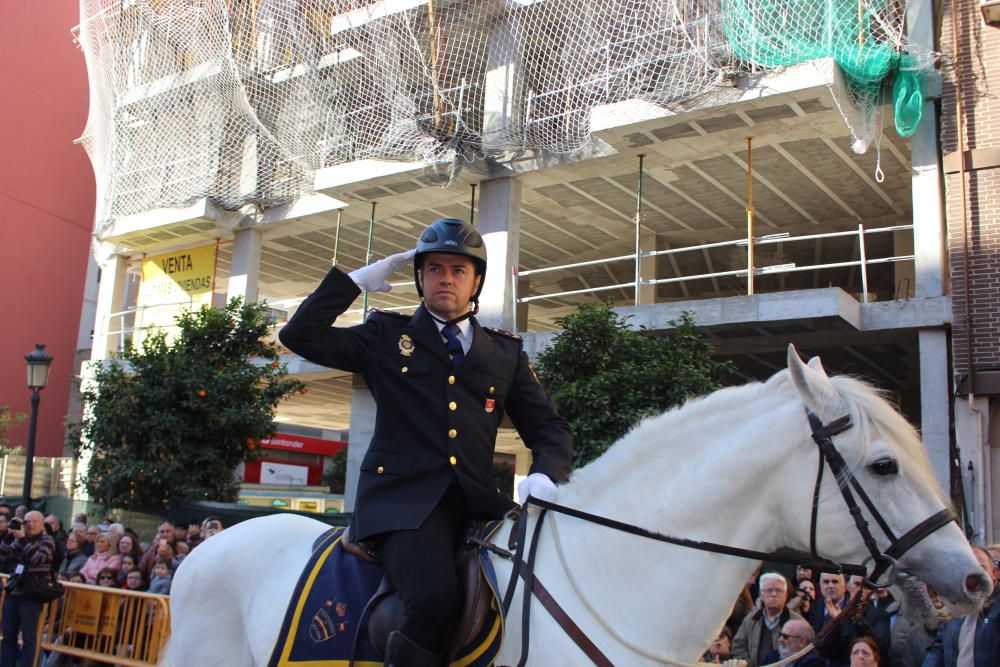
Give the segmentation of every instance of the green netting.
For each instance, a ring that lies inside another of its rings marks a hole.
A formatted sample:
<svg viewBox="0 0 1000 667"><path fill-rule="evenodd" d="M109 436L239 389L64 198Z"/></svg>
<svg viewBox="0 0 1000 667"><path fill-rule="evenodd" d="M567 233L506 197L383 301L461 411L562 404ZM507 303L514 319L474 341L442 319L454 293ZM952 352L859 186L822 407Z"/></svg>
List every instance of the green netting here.
<svg viewBox="0 0 1000 667"><path fill-rule="evenodd" d="M843 73L850 97L849 102L869 119L885 84L895 75L896 82L893 91L896 126L901 136L910 136L919 122L923 95L918 59L908 54L902 29L905 4L877 0L723 0L723 27L736 58L761 67L789 66L826 58L832 58Z"/></svg>

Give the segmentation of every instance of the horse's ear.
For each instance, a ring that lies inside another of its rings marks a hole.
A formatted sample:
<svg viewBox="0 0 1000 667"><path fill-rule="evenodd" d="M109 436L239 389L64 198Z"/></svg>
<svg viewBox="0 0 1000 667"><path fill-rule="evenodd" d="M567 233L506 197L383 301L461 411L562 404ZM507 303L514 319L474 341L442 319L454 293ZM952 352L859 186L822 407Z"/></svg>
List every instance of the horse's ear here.
<svg viewBox="0 0 1000 667"><path fill-rule="evenodd" d="M818 357L813 357L807 364L802 361L794 345L790 344L788 348L788 367L794 385L807 407L821 417L827 417L840 409L842 402L838 394L829 379Z"/></svg>
<svg viewBox="0 0 1000 667"><path fill-rule="evenodd" d="M825 370L819 357L815 356L808 360L807 365L814 370L821 373L825 376L827 375Z"/></svg>

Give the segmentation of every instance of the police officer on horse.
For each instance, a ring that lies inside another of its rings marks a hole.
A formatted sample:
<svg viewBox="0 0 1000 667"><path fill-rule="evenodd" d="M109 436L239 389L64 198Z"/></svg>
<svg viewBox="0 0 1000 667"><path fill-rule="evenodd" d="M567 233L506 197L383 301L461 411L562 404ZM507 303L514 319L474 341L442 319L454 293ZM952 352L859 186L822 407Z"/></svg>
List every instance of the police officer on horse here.
<svg viewBox="0 0 1000 667"><path fill-rule="evenodd" d="M459 606L453 556L466 520L500 518L514 505L495 485L492 466L497 430L506 413L533 454L530 475L519 485L519 495L552 499L556 484L568 478L572 453L571 431L539 384L517 335L481 326L475 318L488 262L483 238L470 224L454 219L439 219L424 230L415 250L397 254L347 274L334 267L281 331L280 340L291 350L315 363L361 374L378 407L373 438L362 463L352 526L352 540L369 542L404 603L403 627L389 635L384 664L393 667L419 667L443 664L448 633ZM389 291L388 278L412 257L417 290L423 301L412 317L374 310L362 325L344 328L331 327L362 291Z"/></svg>

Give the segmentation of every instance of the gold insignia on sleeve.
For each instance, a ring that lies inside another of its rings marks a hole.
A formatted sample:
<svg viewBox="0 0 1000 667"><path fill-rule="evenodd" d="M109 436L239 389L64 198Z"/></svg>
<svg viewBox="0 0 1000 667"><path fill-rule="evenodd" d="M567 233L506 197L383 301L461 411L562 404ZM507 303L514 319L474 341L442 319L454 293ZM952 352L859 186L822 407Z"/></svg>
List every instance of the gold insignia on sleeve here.
<svg viewBox="0 0 1000 667"><path fill-rule="evenodd" d="M541 384L538 376L531 364L529 362L528 367L536 382L540 383Z"/></svg>
<svg viewBox="0 0 1000 667"><path fill-rule="evenodd" d="M414 351L414 343L408 334L402 334L398 342L398 346L400 353L404 356L408 357L412 355Z"/></svg>

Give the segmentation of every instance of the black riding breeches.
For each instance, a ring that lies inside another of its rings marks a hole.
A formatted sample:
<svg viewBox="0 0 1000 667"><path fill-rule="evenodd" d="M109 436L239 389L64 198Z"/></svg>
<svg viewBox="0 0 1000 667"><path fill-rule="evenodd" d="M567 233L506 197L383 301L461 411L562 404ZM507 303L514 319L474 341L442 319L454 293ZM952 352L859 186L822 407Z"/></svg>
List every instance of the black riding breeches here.
<svg viewBox="0 0 1000 667"><path fill-rule="evenodd" d="M414 642L432 653L443 653L448 631L455 619L459 604L454 555L467 511L460 489L453 485L419 528L381 534L374 537L375 546L390 582L395 586L403 603L405 615L401 631Z"/></svg>

